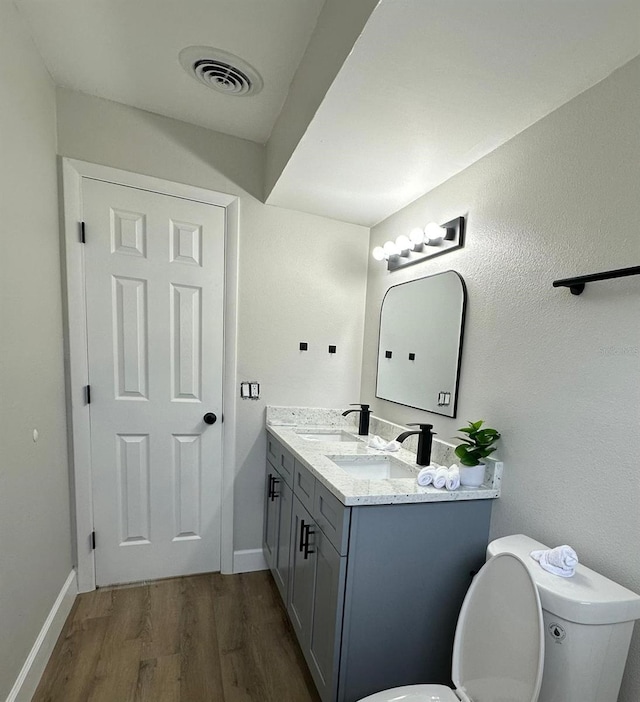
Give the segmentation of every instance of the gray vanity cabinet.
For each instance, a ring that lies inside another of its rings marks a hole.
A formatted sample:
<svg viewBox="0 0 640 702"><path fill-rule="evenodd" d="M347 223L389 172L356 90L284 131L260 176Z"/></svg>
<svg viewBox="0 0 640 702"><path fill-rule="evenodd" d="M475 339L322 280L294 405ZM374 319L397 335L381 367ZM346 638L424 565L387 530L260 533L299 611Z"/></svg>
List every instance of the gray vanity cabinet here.
<svg viewBox="0 0 640 702"><path fill-rule="evenodd" d="M290 619L303 651L307 651L310 643L313 609L316 554L312 544L317 527L308 512L295 495L293 501L291 532L293 536L293 541L290 556L290 573L289 596L286 602Z"/></svg>
<svg viewBox="0 0 640 702"><path fill-rule="evenodd" d="M284 601L286 602L288 597L288 591L290 564L291 517L293 502L293 491L283 479L277 499L280 504L277 526L277 542L272 569L274 579Z"/></svg>
<svg viewBox="0 0 640 702"><path fill-rule="evenodd" d="M265 496L265 509L263 543L263 553L282 597L286 603L288 597L290 554L291 516L293 500L293 492L287 472L282 470L282 465L289 461L283 462L283 454L286 450L282 448L279 444L270 442L269 446L280 454L276 461L281 470L277 470L272 461L271 454L268 454ZM287 452L285 459L290 458L292 467L293 460Z"/></svg>
<svg viewBox="0 0 640 702"><path fill-rule="evenodd" d="M277 476L277 472L268 463L268 469L266 477L265 502L264 523L263 550L266 562L270 569L273 570L277 545L278 531L277 533L280 509L280 501L275 497L273 492L274 476Z"/></svg>
<svg viewBox="0 0 640 702"><path fill-rule="evenodd" d="M322 531L318 529L315 535L316 562L314 602L309 650L310 669L322 700L332 700L336 698L340 657L340 641L341 635L347 558L340 556Z"/></svg>
<svg viewBox="0 0 640 702"><path fill-rule="evenodd" d="M270 453L266 472L279 475L278 498L267 497L264 552L279 589L322 702L354 702L385 688L426 682L449 684L454 631L460 608L474 572L481 568L488 540L492 501L488 499L396 504L378 504L347 507L269 434ZM282 466L290 468L288 478L274 468ZM288 549L288 570L281 566ZM287 489L291 505L281 499Z"/></svg>
<svg viewBox="0 0 640 702"><path fill-rule="evenodd" d="M293 497L292 520L291 575L287 608L293 627L321 698L324 701L334 700L337 691L341 624L342 626L343 595L346 572L346 557L341 557L297 496Z"/></svg>

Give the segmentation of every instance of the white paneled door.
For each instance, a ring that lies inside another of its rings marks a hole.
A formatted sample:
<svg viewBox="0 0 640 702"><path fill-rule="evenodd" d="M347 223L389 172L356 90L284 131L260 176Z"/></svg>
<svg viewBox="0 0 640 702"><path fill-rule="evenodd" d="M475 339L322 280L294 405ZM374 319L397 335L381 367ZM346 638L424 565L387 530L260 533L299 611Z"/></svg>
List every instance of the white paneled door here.
<svg viewBox="0 0 640 702"><path fill-rule="evenodd" d="M83 178L82 203L86 232L85 251L93 502L96 537L96 582L97 586L219 570L222 454L223 297L224 287L224 208L91 179Z"/></svg>

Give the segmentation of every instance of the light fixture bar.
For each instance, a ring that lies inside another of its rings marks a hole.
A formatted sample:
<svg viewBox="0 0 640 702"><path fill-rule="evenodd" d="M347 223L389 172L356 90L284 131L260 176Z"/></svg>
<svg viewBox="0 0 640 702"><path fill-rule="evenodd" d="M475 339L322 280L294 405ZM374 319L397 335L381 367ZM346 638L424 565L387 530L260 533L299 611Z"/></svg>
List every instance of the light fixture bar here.
<svg viewBox="0 0 640 702"><path fill-rule="evenodd" d="M388 241L383 247L375 247L372 253L373 257L380 262L386 260L388 270L391 271L451 252L464 247L465 218L461 216L441 225L430 223L422 231L418 228L411 230L408 236L402 235L397 238L395 242Z"/></svg>

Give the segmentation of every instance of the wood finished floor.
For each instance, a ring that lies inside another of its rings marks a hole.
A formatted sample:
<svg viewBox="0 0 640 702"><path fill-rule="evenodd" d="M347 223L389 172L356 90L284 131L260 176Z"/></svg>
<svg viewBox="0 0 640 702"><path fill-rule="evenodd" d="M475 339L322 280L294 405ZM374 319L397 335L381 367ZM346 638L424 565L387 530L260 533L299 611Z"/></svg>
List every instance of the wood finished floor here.
<svg viewBox="0 0 640 702"><path fill-rule="evenodd" d="M99 590L78 596L58 641L32 702L320 702L272 578L267 571L236 575L207 574L154 582L146 585Z"/></svg>

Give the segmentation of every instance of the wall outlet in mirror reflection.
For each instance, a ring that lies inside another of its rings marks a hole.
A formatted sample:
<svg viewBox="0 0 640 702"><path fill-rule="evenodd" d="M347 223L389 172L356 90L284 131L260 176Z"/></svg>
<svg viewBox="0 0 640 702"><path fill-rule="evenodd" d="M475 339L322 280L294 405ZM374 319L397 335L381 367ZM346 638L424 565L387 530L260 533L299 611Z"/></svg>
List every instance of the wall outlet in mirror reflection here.
<svg viewBox="0 0 640 702"><path fill-rule="evenodd" d="M439 407L448 406L451 402L451 393L447 392L438 392L438 398L437 403Z"/></svg>
<svg viewBox="0 0 640 702"><path fill-rule="evenodd" d="M451 270L390 287L383 300L380 319L376 396L396 403L450 417L456 417L459 379L467 293L463 278L455 271Z"/></svg>

